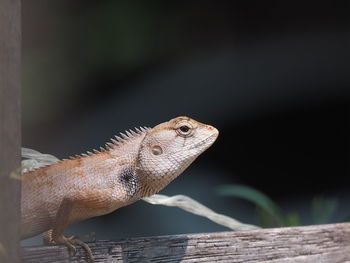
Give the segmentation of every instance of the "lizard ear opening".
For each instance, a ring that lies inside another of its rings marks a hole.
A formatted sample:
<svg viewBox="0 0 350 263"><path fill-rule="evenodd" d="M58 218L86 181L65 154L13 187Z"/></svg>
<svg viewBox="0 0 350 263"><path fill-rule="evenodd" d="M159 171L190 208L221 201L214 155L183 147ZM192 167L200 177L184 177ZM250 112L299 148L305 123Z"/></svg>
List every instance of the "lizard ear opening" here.
<svg viewBox="0 0 350 263"><path fill-rule="evenodd" d="M154 145L153 147L152 145L152 153L155 155L161 155L163 152L162 148L158 145Z"/></svg>

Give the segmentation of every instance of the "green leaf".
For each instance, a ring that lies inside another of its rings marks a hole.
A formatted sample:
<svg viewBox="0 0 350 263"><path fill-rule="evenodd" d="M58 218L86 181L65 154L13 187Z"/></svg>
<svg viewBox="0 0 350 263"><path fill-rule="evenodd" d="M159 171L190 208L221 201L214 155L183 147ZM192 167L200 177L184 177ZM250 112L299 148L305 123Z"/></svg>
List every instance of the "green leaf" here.
<svg viewBox="0 0 350 263"><path fill-rule="evenodd" d="M338 206L338 202L336 198L327 198L319 196L320 197L317 197L313 198L311 206L312 214L315 224L320 224L329 223L331 219L334 215L337 210Z"/></svg>
<svg viewBox="0 0 350 263"><path fill-rule="evenodd" d="M299 224L299 217L297 213L295 212L292 212L288 213L285 217L285 226L298 226Z"/></svg>
<svg viewBox="0 0 350 263"><path fill-rule="evenodd" d="M216 190L220 195L227 196L232 196L242 198L249 201L253 203L273 217L277 221L279 225L283 225L284 220L280 209L270 198L261 192L255 189L248 186L242 185L225 185L220 187ZM266 216L264 216L266 221Z"/></svg>
<svg viewBox="0 0 350 263"><path fill-rule="evenodd" d="M260 226L264 228L278 227L283 225L280 218L272 215L270 213L258 206L256 206L256 216Z"/></svg>

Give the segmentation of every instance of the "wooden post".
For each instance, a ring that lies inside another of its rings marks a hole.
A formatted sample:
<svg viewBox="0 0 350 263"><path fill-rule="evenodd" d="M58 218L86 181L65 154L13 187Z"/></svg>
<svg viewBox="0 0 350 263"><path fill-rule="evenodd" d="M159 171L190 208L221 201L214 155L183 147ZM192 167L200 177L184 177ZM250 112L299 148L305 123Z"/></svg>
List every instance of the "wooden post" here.
<svg viewBox="0 0 350 263"><path fill-rule="evenodd" d="M100 241L89 243L95 258L95 263L101 262L157 262L161 263L172 262L222 262L240 263L244 262L257 263L263 262L280 263L311 263L320 262L325 263L344 262L350 262L350 222L341 224L320 225L301 227L294 227L235 232L226 232L155 237L126 239L117 241ZM79 248L76 256L70 259L67 247L59 246L38 246L22 248L22 259L24 263L45 262L49 263L58 262L82 262L86 255L83 249Z"/></svg>
<svg viewBox="0 0 350 263"><path fill-rule="evenodd" d="M19 170L20 162L20 147L21 143L20 120L20 61L21 21L20 0L1 0L0 3L0 262L19 262L18 249L20 230L19 224L20 218L20 181L16 175Z"/></svg>

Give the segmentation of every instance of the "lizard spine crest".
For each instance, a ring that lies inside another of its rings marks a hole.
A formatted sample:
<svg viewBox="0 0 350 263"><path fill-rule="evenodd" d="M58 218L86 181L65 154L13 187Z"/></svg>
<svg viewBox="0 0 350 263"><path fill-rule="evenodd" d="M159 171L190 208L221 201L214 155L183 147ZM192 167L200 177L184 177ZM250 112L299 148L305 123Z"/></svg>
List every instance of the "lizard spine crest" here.
<svg viewBox="0 0 350 263"><path fill-rule="evenodd" d="M129 142L130 140L134 138L142 135L152 128L146 127L138 127L140 128L134 127L135 131L130 129L125 131L125 135L124 133L120 133L120 136L116 135L112 139L111 137L110 142L106 142L105 147L100 147L100 150L93 149L91 153L91 151L87 151L86 153L77 154L73 156L70 156L67 158L62 159L50 164L43 165L39 167L29 169L28 172L30 172L43 168L51 166L51 165L63 162L67 160L73 160L86 157L91 156L112 150L124 144Z"/></svg>
<svg viewBox="0 0 350 263"><path fill-rule="evenodd" d="M152 128L146 127L138 127L140 128L134 127L135 131L130 129L125 131L125 133L119 132L120 136L116 135L112 139L111 137L110 142L106 142L105 147L100 147L100 150L93 149L91 153L91 151L87 151L86 153L77 154L73 156L69 156L68 158L69 160L73 160L79 158L91 156L97 154L111 150L112 150L126 143L130 140L138 136L142 135L146 132ZM64 159L62 160L66 160L68 159Z"/></svg>

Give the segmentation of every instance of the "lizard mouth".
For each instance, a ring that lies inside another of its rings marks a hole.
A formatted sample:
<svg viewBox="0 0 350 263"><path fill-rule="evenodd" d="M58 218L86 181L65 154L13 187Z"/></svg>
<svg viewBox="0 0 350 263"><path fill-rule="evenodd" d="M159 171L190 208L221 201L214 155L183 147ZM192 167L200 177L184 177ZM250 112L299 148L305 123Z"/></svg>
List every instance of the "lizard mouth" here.
<svg viewBox="0 0 350 263"><path fill-rule="evenodd" d="M193 148L198 148L204 146L205 146L205 149L209 148L215 141L218 136L218 135L219 134L215 133L211 135L199 142L189 147L188 150L195 149Z"/></svg>
<svg viewBox="0 0 350 263"><path fill-rule="evenodd" d="M184 150L190 150L198 148L204 148L201 152L205 151L207 149L214 143L218 136L218 132L217 132L210 135L204 139L199 142L195 143L196 144L189 145L186 147L177 151L172 153L173 154L175 154Z"/></svg>

